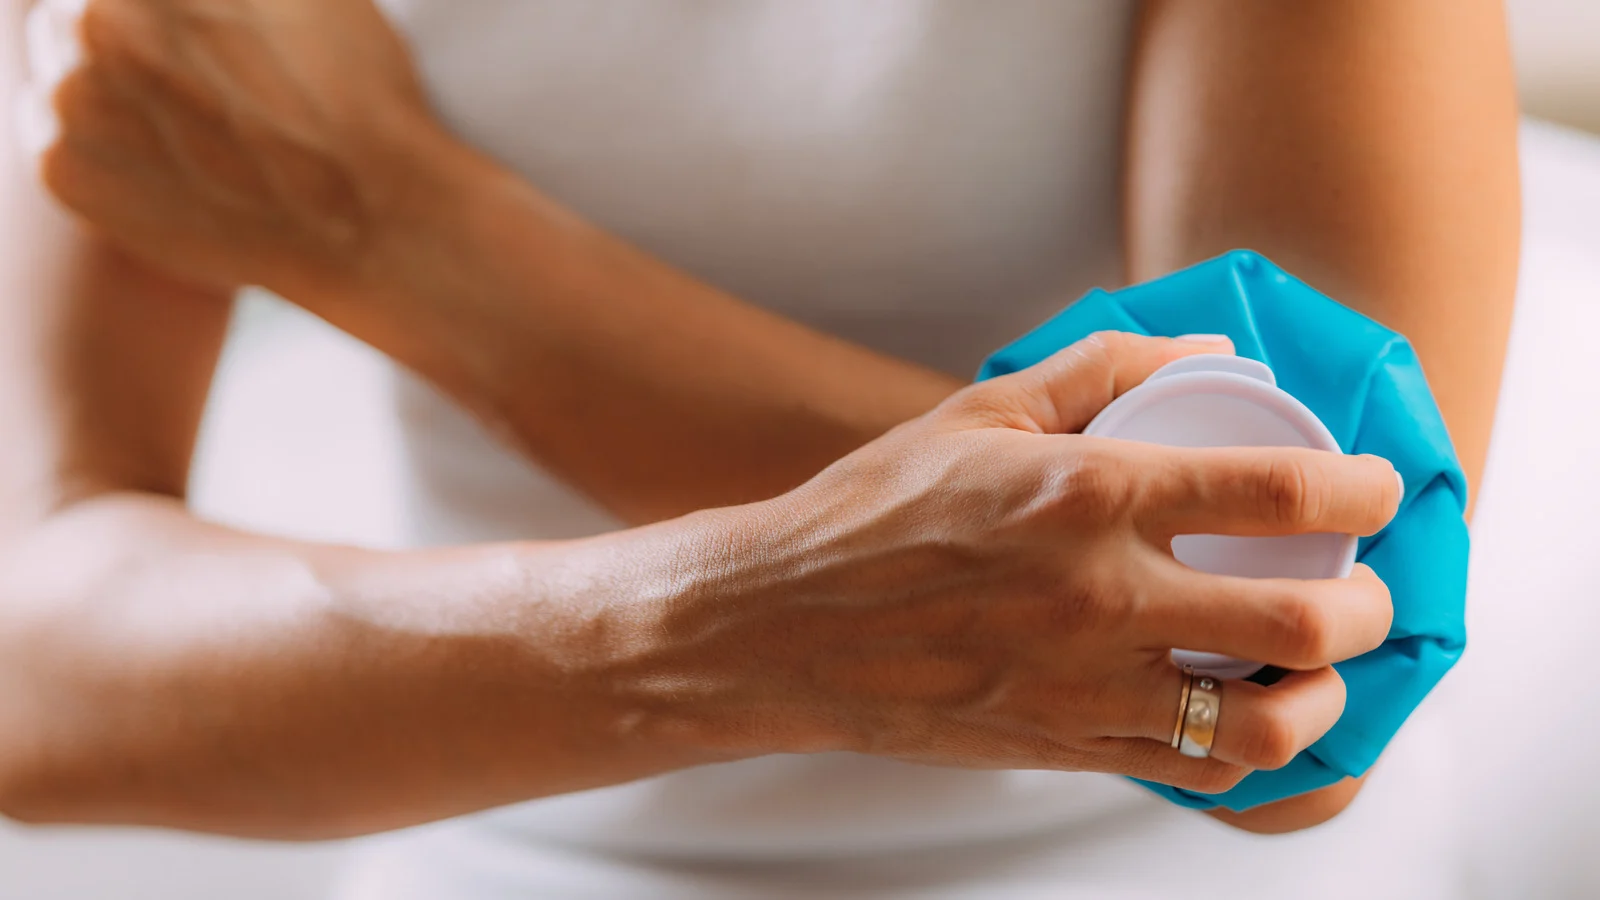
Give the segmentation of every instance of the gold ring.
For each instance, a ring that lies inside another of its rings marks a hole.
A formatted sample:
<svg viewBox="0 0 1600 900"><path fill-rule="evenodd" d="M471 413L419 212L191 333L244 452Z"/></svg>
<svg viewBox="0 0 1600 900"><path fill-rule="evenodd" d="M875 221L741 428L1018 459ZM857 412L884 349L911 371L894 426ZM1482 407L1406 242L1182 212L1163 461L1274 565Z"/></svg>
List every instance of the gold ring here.
<svg viewBox="0 0 1600 900"><path fill-rule="evenodd" d="M1210 757L1220 711L1222 689L1220 680L1208 675L1193 676L1193 683L1188 695L1188 699L1180 731L1178 748L1183 755L1195 758L1205 758Z"/></svg>
<svg viewBox="0 0 1600 900"><path fill-rule="evenodd" d="M1177 714L1171 745L1174 749L1179 748L1184 728L1187 709L1190 699L1192 686L1194 681L1194 671L1192 666L1184 666L1182 671L1183 677Z"/></svg>

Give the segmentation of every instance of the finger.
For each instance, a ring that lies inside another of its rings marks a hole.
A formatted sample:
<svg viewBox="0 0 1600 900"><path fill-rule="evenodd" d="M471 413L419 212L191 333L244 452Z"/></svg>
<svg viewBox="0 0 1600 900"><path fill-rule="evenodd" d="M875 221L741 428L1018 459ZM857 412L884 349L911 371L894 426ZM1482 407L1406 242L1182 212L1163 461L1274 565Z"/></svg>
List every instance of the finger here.
<svg viewBox="0 0 1600 900"><path fill-rule="evenodd" d="M1343 682L1332 668L1291 674L1269 688L1238 680L1222 683L1218 721L1209 759L1188 758L1170 745L1177 719L1183 674L1168 663L1164 673L1152 680L1144 695L1158 701L1144 718L1150 723L1143 735L1108 738L1100 743L1097 768L1205 794L1218 794L1230 789L1252 771L1280 769L1327 733L1342 715L1346 696Z"/></svg>
<svg viewBox="0 0 1600 900"><path fill-rule="evenodd" d="M99 67L80 69L67 79L57 89L52 101L63 129L62 141L80 152L94 155L110 168L135 168L149 164L161 147L161 140L155 128L136 103L131 101L113 74Z"/></svg>
<svg viewBox="0 0 1600 900"><path fill-rule="evenodd" d="M1233 679L1220 684L1222 697L1212 751L1214 758L1247 769L1275 769L1283 766L1329 731L1342 715L1346 698L1345 684L1334 669L1327 667L1310 671L1291 672L1270 687ZM1109 737L1140 738L1170 744L1177 727L1184 674L1164 658L1140 675L1123 681L1119 691L1108 692L1106 703L1119 703L1125 712L1121 722L1106 729Z"/></svg>
<svg viewBox="0 0 1600 900"><path fill-rule="evenodd" d="M1231 681L1223 683L1211 758L1258 770L1280 769L1323 736L1340 720L1346 704L1346 688L1342 679L1332 667L1290 673L1271 686L1264 686L1245 681Z"/></svg>
<svg viewBox="0 0 1600 900"><path fill-rule="evenodd" d="M1246 578L1199 573L1165 556L1152 561L1154 582L1141 599L1135 637L1151 649L1177 648L1213 652L1296 670L1316 669L1369 652L1383 643L1392 624L1393 606L1387 586L1365 565L1357 564L1348 578L1315 580Z"/></svg>
<svg viewBox="0 0 1600 900"><path fill-rule="evenodd" d="M1146 473L1137 518L1164 535L1211 534L1264 536L1315 533L1373 534L1385 527L1398 510L1402 492L1401 479L1388 461L1372 455L1349 455L1298 448L1171 448L1141 445L1128 451L1141 462L1134 470Z"/></svg>
<svg viewBox="0 0 1600 900"><path fill-rule="evenodd" d="M1214 758L1199 759L1185 756L1166 743L1140 738L1111 738L1101 743L1099 756L1092 762L1092 770L1121 775L1171 786L1202 794L1220 794L1235 786L1253 770Z"/></svg>
<svg viewBox="0 0 1600 900"><path fill-rule="evenodd" d="M1077 342L1032 367L968 388L970 411L990 419L986 424L1054 434L1079 432L1106 405L1168 363L1183 357L1204 353L1233 353L1233 344L1224 336L1194 336L1176 339L1145 336L1119 332L1100 332Z"/></svg>
<svg viewBox="0 0 1600 900"><path fill-rule="evenodd" d="M346 232L345 222L355 218L358 204L344 171L332 165L294 130L291 115L277 115L273 110L293 102L282 98L283 87L243 89L236 76L244 73L254 85L270 80L259 76L258 45L228 30L210 37L213 43L227 39L240 44L237 53L221 53L240 70L224 72L208 53L196 56L189 65L172 66L150 56L163 42L137 16L123 16L114 21L96 16L85 22L85 32L106 85L125 115L135 115L147 133L142 139L163 157L163 165L183 173L187 184L208 204L260 213L285 194L314 202L302 226Z"/></svg>
<svg viewBox="0 0 1600 900"><path fill-rule="evenodd" d="M120 101L104 73L94 69L82 69L67 77L51 99L52 117L62 128L49 145L41 148L36 160L38 176L59 202L101 227L116 231L129 215L142 215L154 208L153 201L172 194L154 192L169 185L157 177L152 163L159 141L150 125L132 108Z"/></svg>

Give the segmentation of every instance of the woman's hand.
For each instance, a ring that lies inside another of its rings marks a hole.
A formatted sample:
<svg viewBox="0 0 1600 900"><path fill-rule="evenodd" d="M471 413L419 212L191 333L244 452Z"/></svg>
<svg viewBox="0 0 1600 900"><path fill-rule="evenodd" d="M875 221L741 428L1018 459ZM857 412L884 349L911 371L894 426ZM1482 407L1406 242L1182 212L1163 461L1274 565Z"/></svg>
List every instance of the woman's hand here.
<svg viewBox="0 0 1600 900"><path fill-rule="evenodd" d="M30 13L26 32L33 79L20 110L25 138L38 155L41 177L57 198L118 244L156 266L193 282L226 288L255 283L299 295L372 265L381 224L392 224L406 192L415 190L430 148L451 145L429 113L406 47L369 0L41 0Z"/></svg>
<svg viewBox="0 0 1600 900"><path fill-rule="evenodd" d="M1278 768L1326 732L1342 713L1345 687L1330 665L1380 645L1392 614L1386 587L1364 566L1348 579L1319 581L1222 577L1188 570L1170 555L1175 534L1375 533L1394 515L1400 498L1395 472L1385 460L1284 448L1177 449L1073 435L1105 404L1174 357L1228 347L1106 333L1079 343L1034 369L966 389L936 410L840 461L801 489L764 505L710 556L715 562L697 600L675 603L655 631L662 642L639 655L632 681L645 723L661 708L660 728L710 739L732 753L847 749L939 765L1087 770L1131 775L1210 793L1228 789L1250 770ZM1295 670L1275 686L1228 683L1212 759L1188 759L1168 746L1176 719L1181 675L1167 657L1173 646L1219 652Z"/></svg>

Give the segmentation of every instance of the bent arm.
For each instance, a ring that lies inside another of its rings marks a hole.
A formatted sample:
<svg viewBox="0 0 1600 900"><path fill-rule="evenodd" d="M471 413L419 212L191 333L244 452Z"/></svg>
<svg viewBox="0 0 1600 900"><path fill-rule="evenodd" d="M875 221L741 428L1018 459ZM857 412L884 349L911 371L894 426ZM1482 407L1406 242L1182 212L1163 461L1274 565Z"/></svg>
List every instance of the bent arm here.
<svg viewBox="0 0 1600 900"><path fill-rule="evenodd" d="M349 836L415 824L552 794L608 785L725 758L701 741L671 739L636 725L640 696L630 691L623 653L639 649L672 579L668 563L694 542L692 526L578 545L505 545L398 554L300 543L231 531L193 519L176 498L114 491L65 506L5 545L0 564L0 813L26 821L153 825L247 836L298 839Z"/></svg>
<svg viewBox="0 0 1600 900"><path fill-rule="evenodd" d="M639 250L553 204L524 180L462 146L450 143L433 151L429 170L438 185L422 193L427 215L397 214L386 232L380 282L319 297L315 290L294 299L429 378L525 453L628 523L649 522L695 510L767 499L799 485L830 463L899 424L933 408L967 381L875 352L746 303Z"/></svg>
<svg viewBox="0 0 1600 900"><path fill-rule="evenodd" d="M1385 0L1227 0L1149 0L1139 23L1129 116L1126 218L1129 275L1140 281L1237 247L1257 249L1333 297L1408 336L1417 350L1475 494L1487 453L1511 316L1519 255L1520 205L1514 83L1503 11L1496 0L1392 2ZM1315 824L1335 814L1356 796L1359 781L1243 814L1215 813L1237 827L1274 833Z"/></svg>
<svg viewBox="0 0 1600 900"><path fill-rule="evenodd" d="M1485 461L1507 340L1519 258L1520 210L1515 87L1503 10L1497 0L1414 0L1314 0L1310 2L1151 0L1140 25L1129 119L1130 156L1126 189L1128 264L1132 278L1144 279L1239 246L1262 251L1310 284L1411 338L1425 369L1474 490Z"/></svg>
<svg viewBox="0 0 1600 900"><path fill-rule="evenodd" d="M82 234L35 189L8 141L0 141L0 535L0 812L25 820L152 824L249 835L316 837L380 830L561 791L621 781L712 759L715 754L628 728L615 665L664 593L673 590L702 535L695 520L569 545L516 544L412 553L381 553L255 536L197 521L182 504L190 452L229 311L228 298L159 278Z"/></svg>

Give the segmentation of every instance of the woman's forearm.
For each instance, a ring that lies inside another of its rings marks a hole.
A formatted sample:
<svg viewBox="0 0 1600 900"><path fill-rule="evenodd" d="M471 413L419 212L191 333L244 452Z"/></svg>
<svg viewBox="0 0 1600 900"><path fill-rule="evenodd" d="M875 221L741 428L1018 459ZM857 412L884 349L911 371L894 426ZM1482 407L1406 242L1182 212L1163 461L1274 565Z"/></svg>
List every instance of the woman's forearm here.
<svg viewBox="0 0 1600 900"><path fill-rule="evenodd" d="M429 152L428 176L379 232L378 264L364 278L318 297L316 289L294 299L427 376L499 431L503 437L628 522L651 521L699 509L764 499L790 489L852 449L929 409L961 385L962 380L867 350L744 303L632 247L558 207L521 179L451 141Z"/></svg>
<svg viewBox="0 0 1600 900"><path fill-rule="evenodd" d="M1473 488L1483 469L1506 347L1519 255L1520 207L1514 82L1501 4L1495 0L1392 2L1385 0L1310 0L1306 2L1155 0L1147 5L1140 28L1130 109L1127 226L1130 277L1143 279L1239 246L1260 250L1326 293L1408 336L1419 354Z"/></svg>
<svg viewBox="0 0 1600 900"><path fill-rule="evenodd" d="M148 824L256 836L313 838L370 832L727 758L710 740L673 739L639 724L641 705L622 670L649 654L658 614L689 579L680 561L696 558L699 524L683 521L618 538L554 545L515 544L398 554L298 543L235 532L191 519L175 499L110 493L67 508L6 547L0 563L0 812L29 820Z"/></svg>

